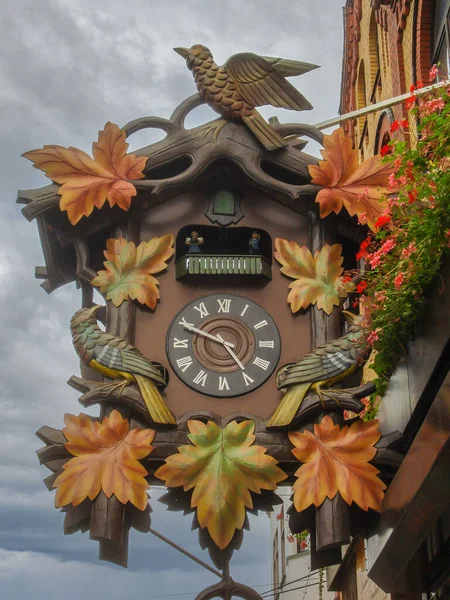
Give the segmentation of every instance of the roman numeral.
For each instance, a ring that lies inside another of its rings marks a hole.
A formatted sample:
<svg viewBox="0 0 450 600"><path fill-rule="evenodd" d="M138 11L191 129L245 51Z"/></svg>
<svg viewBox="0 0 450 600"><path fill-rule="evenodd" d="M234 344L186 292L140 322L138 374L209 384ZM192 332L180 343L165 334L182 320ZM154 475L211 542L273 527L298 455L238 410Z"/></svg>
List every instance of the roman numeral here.
<svg viewBox="0 0 450 600"><path fill-rule="evenodd" d="M219 390L221 391L226 390L230 390L227 380L225 377L219 376Z"/></svg>
<svg viewBox="0 0 450 600"><path fill-rule="evenodd" d="M226 299L220 300L222 299L216 299L219 304L218 314L219 313L230 313L231 299Z"/></svg>
<svg viewBox="0 0 450 600"><path fill-rule="evenodd" d="M262 359L258 357L256 357L252 363L264 370L267 370L268 366L270 365L270 361L267 361Z"/></svg>
<svg viewBox="0 0 450 600"><path fill-rule="evenodd" d="M242 372L242 373L246 387L247 387L255 381L244 372Z"/></svg>
<svg viewBox="0 0 450 600"><path fill-rule="evenodd" d="M207 379L208 374L205 371L201 370L200 370L196 377L193 380L193 382L204 387Z"/></svg>
<svg viewBox="0 0 450 600"><path fill-rule="evenodd" d="M181 325L191 327L195 326L194 325L193 323L190 323L186 321L184 317L182 317L180 322L179 320L178 324Z"/></svg>
<svg viewBox="0 0 450 600"><path fill-rule="evenodd" d="M209 313L204 303L202 301L198 306L194 306L194 309L198 311L199 311L201 318L204 318L209 315Z"/></svg>
<svg viewBox="0 0 450 600"><path fill-rule="evenodd" d="M176 338L174 338L173 343L173 348L188 348L188 339L180 340Z"/></svg>
<svg viewBox="0 0 450 600"><path fill-rule="evenodd" d="M268 325L267 321L265 320L262 321L254 325L254 329L258 329Z"/></svg>
<svg viewBox="0 0 450 600"><path fill-rule="evenodd" d="M274 348L274 340L269 340L271 341L259 341L259 347L262 348Z"/></svg>
<svg viewBox="0 0 450 600"><path fill-rule="evenodd" d="M177 364L181 371L185 372L193 363L193 359L189 356L187 356L176 360Z"/></svg>
<svg viewBox="0 0 450 600"><path fill-rule="evenodd" d="M246 304L243 310L240 314L241 318L242 317L244 316L246 312L249 307L249 306L250 305Z"/></svg>

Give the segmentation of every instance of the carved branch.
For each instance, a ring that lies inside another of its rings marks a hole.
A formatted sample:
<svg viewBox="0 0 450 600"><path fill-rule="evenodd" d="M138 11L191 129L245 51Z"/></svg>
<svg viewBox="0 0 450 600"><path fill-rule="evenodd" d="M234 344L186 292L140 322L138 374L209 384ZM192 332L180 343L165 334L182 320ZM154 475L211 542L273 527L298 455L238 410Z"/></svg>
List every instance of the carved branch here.
<svg viewBox="0 0 450 600"><path fill-rule="evenodd" d="M219 158L227 158L233 161L256 182L273 190L292 201L308 195L314 197L321 188L307 184L310 179L307 165L317 163L317 159L300 151L306 142L296 139L291 139L288 147L276 154L266 151L247 129L244 125L219 119L191 129L185 129L185 119L192 110L204 103L199 94L194 94L179 105L169 119L152 116L142 117L129 122L123 128L127 136L147 128L157 128L166 132L166 138L134 152L138 156L147 156L150 160L153 168L187 154L193 157L193 163L184 172L173 177L156 180L147 179L130 182L139 190L150 191L157 195L162 189L188 183L192 181L213 161ZM58 191L60 186L54 183L41 189L19 191L17 202L28 205L21 209L25 217L30 221L46 211L59 206L60 198ZM311 125L294 123L282 124L272 118L272 126L283 136L305 136L323 144L323 133ZM260 161L265 158L305 178L305 185L293 185L269 176L260 168Z"/></svg>
<svg viewBox="0 0 450 600"><path fill-rule="evenodd" d="M280 123L276 117L269 118L270 125L282 136L284 137L292 135L300 136L304 135L312 139L323 146L324 135L322 131L311 125L295 123Z"/></svg>
<svg viewBox="0 0 450 600"><path fill-rule="evenodd" d="M202 99L199 93L197 93L192 95L186 99L175 109L170 118L173 122L177 123L180 127L184 128L185 119L190 112L199 106L206 103Z"/></svg>
<svg viewBox="0 0 450 600"><path fill-rule="evenodd" d="M129 122L124 126L122 128L125 132L127 138L131 135L145 129L154 128L160 129L164 131L168 134L173 133L178 129L174 123L170 120L159 117L152 116L148 116L135 119Z"/></svg>
<svg viewBox="0 0 450 600"><path fill-rule="evenodd" d="M59 189L59 184L53 183L41 188L26 190L19 190L16 202L20 204L27 204L22 210L22 213L28 221L31 221L44 212L55 206L59 206L60 197L57 193Z"/></svg>
<svg viewBox="0 0 450 600"><path fill-rule="evenodd" d="M345 410L351 411L357 414L361 412L365 407L361 400L375 391L375 386L372 382L365 385L344 390L336 389L332 388L327 390L323 402L317 394L313 392L308 393L302 402L300 407L294 418L289 426L276 428L277 430L290 429L298 429L300 425L307 423L313 423L316 416L320 414Z"/></svg>
<svg viewBox="0 0 450 600"><path fill-rule="evenodd" d="M86 408L95 404L116 404L121 405L135 412L144 422L153 426L155 425L149 414L144 401L136 386L127 386L121 393L121 389L110 390L100 383L86 380L76 376L72 376L68 381L68 385L82 393L82 395L79 399L80 404Z"/></svg>

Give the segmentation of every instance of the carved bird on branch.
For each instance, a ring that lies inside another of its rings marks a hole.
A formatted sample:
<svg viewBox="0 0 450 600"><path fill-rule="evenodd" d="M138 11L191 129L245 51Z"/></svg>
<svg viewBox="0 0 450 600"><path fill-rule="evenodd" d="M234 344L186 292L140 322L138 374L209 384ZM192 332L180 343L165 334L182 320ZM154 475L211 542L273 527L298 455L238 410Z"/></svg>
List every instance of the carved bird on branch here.
<svg viewBox="0 0 450 600"><path fill-rule="evenodd" d="M265 57L250 53L241 53L234 55L221 67L216 64L209 49L202 45L197 44L189 48L173 48L176 52L186 59L187 66L192 71L198 91L207 104L226 119L244 123L268 150L274 150L287 146L287 142L265 121L255 107L267 105L295 110L309 110L313 107L304 96L286 80L286 77L300 75L318 67L317 65L291 60L272 57Z"/></svg>
<svg viewBox="0 0 450 600"><path fill-rule="evenodd" d="M310 389L315 391L323 403L322 395L332 395L321 389L325 387L329 387L354 373L362 363L367 352L367 347L364 330L362 327L363 317L347 311L342 311L350 325L345 335L314 349L296 363L288 364L280 368L277 374L277 383L278 389L287 389L284 397L267 424L267 427L287 426L293 420L304 398Z"/></svg>
<svg viewBox="0 0 450 600"><path fill-rule="evenodd" d="M97 323L96 313L102 307L97 304L89 308L83 308L77 311L73 316L70 324L73 344L80 359L84 364L96 370L109 379L122 380L112 387L124 387L135 382L138 386L149 413L154 423L169 424L176 424L176 419L166 405L159 391L157 386L166 387L166 382L158 368L141 354L138 349L120 337L102 331Z"/></svg>

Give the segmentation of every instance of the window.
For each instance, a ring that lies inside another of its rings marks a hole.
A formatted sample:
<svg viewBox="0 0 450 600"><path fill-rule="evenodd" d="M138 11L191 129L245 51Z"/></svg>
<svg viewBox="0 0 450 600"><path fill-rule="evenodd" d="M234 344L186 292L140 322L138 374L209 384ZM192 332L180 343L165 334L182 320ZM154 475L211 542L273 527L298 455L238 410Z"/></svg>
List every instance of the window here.
<svg viewBox="0 0 450 600"><path fill-rule="evenodd" d="M281 509L281 513L282 517L279 522L280 526L280 531L281 553L281 582L283 582L285 578L286 572L286 546L285 527L285 523L284 504Z"/></svg>
<svg viewBox="0 0 450 600"><path fill-rule="evenodd" d="M280 581L279 558L279 547L278 526L274 536L273 545L273 550L272 554L273 560L273 587L275 591L274 596L275 600L277 600L280 596L279 591Z"/></svg>
<svg viewBox="0 0 450 600"><path fill-rule="evenodd" d="M436 4L434 18L434 33L433 37L434 41L433 46L433 58L432 63L435 64L441 63L439 69L440 73L446 75L449 71L450 62L449 57L450 39L449 41L450 18L450 0L438 0Z"/></svg>
<svg viewBox="0 0 450 600"><path fill-rule="evenodd" d="M370 83L370 100L373 104L379 100L379 95L381 92L381 82L380 63L379 54L378 33L375 15L375 11L372 10L369 27L369 61Z"/></svg>
<svg viewBox="0 0 450 600"><path fill-rule="evenodd" d="M367 106L366 97L366 87L365 74L364 61L361 59L358 70L357 84L356 89L356 99L357 109L365 108ZM367 120L367 116L360 116L357 120L358 127L359 147L362 148L363 140L365 136L365 127Z"/></svg>

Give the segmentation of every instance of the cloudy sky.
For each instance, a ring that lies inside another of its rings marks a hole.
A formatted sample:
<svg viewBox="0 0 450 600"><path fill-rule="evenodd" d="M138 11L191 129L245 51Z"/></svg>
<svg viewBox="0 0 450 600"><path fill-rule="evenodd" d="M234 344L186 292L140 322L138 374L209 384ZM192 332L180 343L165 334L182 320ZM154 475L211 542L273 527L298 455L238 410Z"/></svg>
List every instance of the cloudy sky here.
<svg viewBox="0 0 450 600"><path fill-rule="evenodd" d="M81 534L63 537L62 516L53 506L53 493L47 492L41 480L49 473L39 466L34 452L41 444L33 434L43 423L60 429L64 412L80 412L76 394L64 382L77 371L77 359L71 345L68 327L70 317L80 304L80 296L72 285L47 296L33 276L35 266L43 263L36 225L25 221L15 200L17 190L43 186L49 182L20 154L47 144L72 145L89 152L98 131L108 119L120 125L145 114L168 117L177 104L196 90L182 58L172 51L173 46L209 45L220 65L235 52L248 51L320 64L322 68L293 81L316 108L301 117L312 124L337 115L342 51L342 0L121 0L2 0L0 11L0 165L2 186L2 217L0 221L0 383L0 596L6 600L22 600L32 592L34 600L79 600L140 600L165 597L189 600L216 578L150 535L131 533L129 570L97 561L97 544ZM242 550L235 555L231 571L236 579L265 590L270 587L269 519L264 515L251 520L251 532L246 534ZM197 547L197 534L190 532L190 519L169 513L156 501L161 492L152 489L153 527L208 561L208 556ZM188 126L216 117L204 106L190 115ZM266 117L276 114L284 121L295 119L293 114L269 108L261 110ZM148 132L131 138L131 148L141 147L151 141Z"/></svg>

